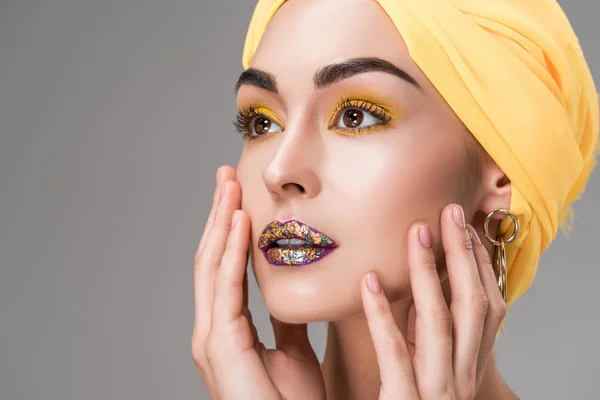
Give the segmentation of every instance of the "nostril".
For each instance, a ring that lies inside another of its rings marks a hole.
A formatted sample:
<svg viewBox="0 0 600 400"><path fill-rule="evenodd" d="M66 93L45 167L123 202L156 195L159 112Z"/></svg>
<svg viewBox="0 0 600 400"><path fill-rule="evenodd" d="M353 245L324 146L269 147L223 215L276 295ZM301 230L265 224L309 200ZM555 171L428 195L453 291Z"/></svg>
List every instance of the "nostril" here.
<svg viewBox="0 0 600 400"><path fill-rule="evenodd" d="M305 193L305 191L304 187L299 184L295 183L286 183L288 184L284 184L282 188L283 188L284 191L295 190L299 192L300 193Z"/></svg>

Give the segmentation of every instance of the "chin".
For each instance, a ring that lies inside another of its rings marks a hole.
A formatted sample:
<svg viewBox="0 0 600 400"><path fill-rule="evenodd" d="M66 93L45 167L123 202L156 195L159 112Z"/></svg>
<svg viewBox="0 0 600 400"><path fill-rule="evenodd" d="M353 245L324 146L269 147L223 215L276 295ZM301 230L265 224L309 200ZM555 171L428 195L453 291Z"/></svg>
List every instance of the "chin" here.
<svg viewBox="0 0 600 400"><path fill-rule="evenodd" d="M267 308L273 317L283 322L297 324L340 320L355 314L362 312L362 302L359 290L351 290L359 288L360 278L349 280L356 281L354 285L350 285L346 276L344 280L339 279L333 284L330 280L312 279L306 276L302 277L284 274L268 275L263 275L258 272L257 279Z"/></svg>
<svg viewBox="0 0 600 400"><path fill-rule="evenodd" d="M251 258L254 274L264 299L267 308L273 317L283 322L296 324L342 320L364 312L361 294L362 277L370 270L376 270L385 284L386 294L391 301L407 296L410 290L407 266L383 260L365 259L364 254L378 254L379 250L370 248L360 252L350 251L351 246L340 248L317 262L298 266L272 265L259 249L252 249ZM376 268L375 265L385 265L385 268Z"/></svg>
<svg viewBox="0 0 600 400"><path fill-rule="evenodd" d="M287 302L280 301L274 296L265 296L266 304L267 308L272 316L280 321L291 324L301 324L318 322L331 320L327 317L328 313L322 308L320 308L315 304L293 305ZM273 300L266 301L269 298L273 298Z"/></svg>
<svg viewBox="0 0 600 400"><path fill-rule="evenodd" d="M283 322L293 324L300 324L333 321L341 319L347 316L335 307L328 307L328 305L318 301L308 303L300 304L289 303L288 301L281 301L275 296L265 296L266 304L267 308L272 316ZM273 300L266 300L271 298Z"/></svg>

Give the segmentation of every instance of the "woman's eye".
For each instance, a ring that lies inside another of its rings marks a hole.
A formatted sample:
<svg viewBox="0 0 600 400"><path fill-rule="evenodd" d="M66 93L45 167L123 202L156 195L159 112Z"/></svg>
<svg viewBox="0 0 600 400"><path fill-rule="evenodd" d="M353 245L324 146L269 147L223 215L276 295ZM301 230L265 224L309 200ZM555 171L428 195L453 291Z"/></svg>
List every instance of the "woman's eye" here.
<svg viewBox="0 0 600 400"><path fill-rule="evenodd" d="M347 129L353 129L369 127L375 125L381 124L384 121L363 110L355 108L349 108L344 111L335 126L338 128Z"/></svg>
<svg viewBox="0 0 600 400"><path fill-rule="evenodd" d="M270 133L281 132L282 128L279 125L268 118L260 116L253 119L249 124L250 136L261 136Z"/></svg>

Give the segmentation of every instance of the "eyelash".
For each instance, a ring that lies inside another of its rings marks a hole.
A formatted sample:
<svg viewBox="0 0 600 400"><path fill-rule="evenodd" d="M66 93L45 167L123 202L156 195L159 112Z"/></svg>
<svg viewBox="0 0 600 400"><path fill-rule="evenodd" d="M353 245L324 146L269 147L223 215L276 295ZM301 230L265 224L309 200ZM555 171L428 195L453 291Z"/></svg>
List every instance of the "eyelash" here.
<svg viewBox="0 0 600 400"><path fill-rule="evenodd" d="M330 121L328 128L337 130L347 134L358 134L380 128L388 124L392 118L391 113L383 107L375 104L369 101L347 98L343 98L333 114L334 116ZM272 121L272 118L257 110L256 106L250 105L250 106L240 109L232 123L236 131L241 135L243 140L254 140L262 138L267 135L253 136L250 124L256 117L261 117ZM335 123L339 120L342 115L341 113L349 109L357 109L370 114L382 122L363 128L344 128L336 127Z"/></svg>
<svg viewBox="0 0 600 400"><path fill-rule="evenodd" d="M240 109L232 123L236 131L241 135L243 140L254 140L259 137L253 137L249 126L252 121L257 117L262 117L270 120L272 119L261 112L258 112L256 107L252 105L241 109Z"/></svg>
<svg viewBox="0 0 600 400"><path fill-rule="evenodd" d="M390 112L383 107L366 100L353 99L349 98L343 98L333 114L335 116L330 120L329 127L331 129L336 129L342 132L354 134L358 134L376 129L386 125L391 121L392 117ZM382 122L367 127L359 128L340 128L335 126L335 123L342 117L342 113L350 109L357 109L370 114Z"/></svg>

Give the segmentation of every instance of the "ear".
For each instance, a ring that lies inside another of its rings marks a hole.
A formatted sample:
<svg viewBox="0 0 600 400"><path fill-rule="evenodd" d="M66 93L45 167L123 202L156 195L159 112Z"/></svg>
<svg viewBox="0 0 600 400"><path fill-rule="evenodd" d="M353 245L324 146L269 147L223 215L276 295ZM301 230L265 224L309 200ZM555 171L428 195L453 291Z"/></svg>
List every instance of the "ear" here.
<svg viewBox="0 0 600 400"><path fill-rule="evenodd" d="M480 184L480 202L476 210L484 214L483 219L490 213L498 209L506 209L510 210L510 204L512 189L511 181L492 158L486 154L482 167L482 172ZM494 219L502 220L506 215L498 212L494 217Z"/></svg>

